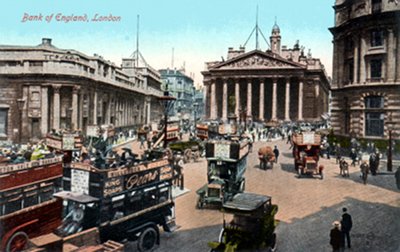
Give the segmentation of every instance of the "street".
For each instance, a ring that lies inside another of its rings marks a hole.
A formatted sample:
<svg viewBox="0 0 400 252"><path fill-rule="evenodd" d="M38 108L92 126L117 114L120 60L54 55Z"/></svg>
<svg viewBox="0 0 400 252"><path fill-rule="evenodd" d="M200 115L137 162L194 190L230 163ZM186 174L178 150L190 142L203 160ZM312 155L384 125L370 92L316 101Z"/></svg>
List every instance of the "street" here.
<svg viewBox="0 0 400 252"><path fill-rule="evenodd" d="M277 247L278 251L332 251L329 242L329 234L333 221L340 220L343 206L347 208L353 219L353 228L351 232L352 248L348 251L400 251L400 220L400 195L395 185L395 180L392 174L388 175L368 176L367 186L362 183L358 166L350 168L350 178L344 178L339 175L339 170L334 158L330 159L321 158L319 162L325 166L324 180L320 180L319 176L297 178L293 163L291 151L285 141L280 140L276 142L256 142L253 147L253 152L249 154L246 176L246 192L252 192L272 196L272 203L280 206L276 217L281 221L276 231L278 239ZM197 199L196 190L206 183L206 162L204 158L196 163L189 163L185 165L185 188L189 189L189 193L179 196L176 200L176 220L180 228L172 234L161 233L161 246L155 251L208 251L207 241L217 240L222 225L223 215L218 209L205 209L199 210L195 208ZM279 163L271 170L264 171L258 168L258 162L257 149L264 145L277 146L280 150ZM136 249L134 244L129 244L127 250L131 251Z"/></svg>

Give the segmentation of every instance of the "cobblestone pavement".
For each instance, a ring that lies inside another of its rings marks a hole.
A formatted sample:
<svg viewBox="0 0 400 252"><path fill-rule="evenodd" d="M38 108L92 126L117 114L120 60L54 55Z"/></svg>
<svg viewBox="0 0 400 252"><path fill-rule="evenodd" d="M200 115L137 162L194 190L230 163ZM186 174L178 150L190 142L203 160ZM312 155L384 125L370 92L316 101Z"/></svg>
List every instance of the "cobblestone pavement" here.
<svg viewBox="0 0 400 252"><path fill-rule="evenodd" d="M394 175L388 174L368 177L367 185L363 184L359 176L359 167L350 167L350 178L344 178L339 175L339 168L335 163L335 159L320 159L320 163L325 166L325 175L323 181L318 177L297 178L290 150L283 140L274 142L256 142L249 156L246 174L246 191L272 196L272 202L280 207L276 218L281 221L276 231L278 239L277 251L331 251L329 243L329 234L333 221L340 220L342 207L346 207L353 218L353 228L351 232L352 248L346 251L400 251L400 191L396 189ZM223 217L222 213L215 209L207 209L199 210L195 208L197 198L196 190L206 183L206 162L203 158L200 162L185 164L185 187L191 191L176 199L176 212L177 224L182 227L172 234L161 233L161 245L155 250L159 252L180 251L185 252L208 251L207 241L217 240L222 224ZM264 145L277 145L281 153L278 164L271 170L264 171L258 168L257 149ZM127 247L127 251L136 251L135 244L131 243Z"/></svg>

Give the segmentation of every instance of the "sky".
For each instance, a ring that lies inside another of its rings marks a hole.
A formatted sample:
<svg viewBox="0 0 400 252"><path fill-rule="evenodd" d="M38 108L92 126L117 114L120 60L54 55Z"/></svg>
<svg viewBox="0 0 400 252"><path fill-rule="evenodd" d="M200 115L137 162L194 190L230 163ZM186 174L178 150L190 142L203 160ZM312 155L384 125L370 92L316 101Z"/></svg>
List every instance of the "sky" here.
<svg viewBox="0 0 400 252"><path fill-rule="evenodd" d="M0 45L27 45L32 46L40 44L42 38L52 38L52 44L61 49L74 49L88 55L98 54L120 66L122 58L130 57L136 49L137 33L137 18L139 14L139 50L149 65L156 69L161 69L185 66L187 76L194 74L195 85L201 84L205 62L226 59L228 47L237 48L245 43L256 23L256 10L258 5L258 24L268 42L275 20L280 28L282 45L286 45L291 49L298 39L301 46L305 47L306 54L310 48L313 57L320 58L330 77L332 70L332 36L328 29L334 25L334 0L200 0L55 0L0 0ZM56 16L82 16L86 14L87 21L64 22L56 20ZM119 22L91 21L96 14L100 16L109 16L120 17ZM254 50L256 42L254 35L246 45L246 51ZM268 50L268 45L260 35L260 50ZM41 16L41 20L24 20L24 16Z"/></svg>

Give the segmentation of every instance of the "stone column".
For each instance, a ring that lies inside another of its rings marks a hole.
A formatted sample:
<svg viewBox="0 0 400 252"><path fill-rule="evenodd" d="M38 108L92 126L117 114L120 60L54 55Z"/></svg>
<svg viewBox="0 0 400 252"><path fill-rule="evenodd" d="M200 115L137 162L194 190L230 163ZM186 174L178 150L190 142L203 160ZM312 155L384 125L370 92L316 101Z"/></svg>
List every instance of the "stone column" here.
<svg viewBox="0 0 400 252"><path fill-rule="evenodd" d="M290 121L290 78L287 78L286 81L285 104L285 121Z"/></svg>
<svg viewBox="0 0 400 252"><path fill-rule="evenodd" d="M247 90L247 117L250 118L252 117L252 79L248 79Z"/></svg>
<svg viewBox="0 0 400 252"><path fill-rule="evenodd" d="M71 129L77 129L78 127L78 94L80 87L78 86L73 86L72 91L72 108Z"/></svg>
<svg viewBox="0 0 400 252"><path fill-rule="evenodd" d="M275 121L277 120L277 80L275 77L273 80L273 84L272 101L272 120Z"/></svg>
<svg viewBox="0 0 400 252"><path fill-rule="evenodd" d="M152 98L149 98L147 104L148 102L147 111L147 124L150 124L151 120L151 103L150 99Z"/></svg>
<svg viewBox="0 0 400 252"><path fill-rule="evenodd" d="M98 99L98 95L97 90L94 91L93 100L93 125L97 125L97 113Z"/></svg>
<svg viewBox="0 0 400 252"><path fill-rule="evenodd" d="M210 110L210 118L212 119L216 119L218 114L217 112L216 99L216 80L211 80L211 89Z"/></svg>
<svg viewBox="0 0 400 252"><path fill-rule="evenodd" d="M43 137L45 137L49 130L48 129L48 119L49 121L48 114L49 105L48 100L48 87L46 86L42 86L41 91L41 133Z"/></svg>
<svg viewBox="0 0 400 252"><path fill-rule="evenodd" d="M299 121L303 120L303 80L300 80L299 83L299 93L298 100L299 98L298 103L298 119Z"/></svg>
<svg viewBox="0 0 400 252"><path fill-rule="evenodd" d="M222 97L223 101L222 108L222 120L225 121L227 120L228 104L228 88L227 79L223 79L223 93Z"/></svg>
<svg viewBox="0 0 400 252"><path fill-rule="evenodd" d="M354 50L353 65L353 83L359 83L358 76L358 43L358 37L354 43L353 42L354 46Z"/></svg>
<svg viewBox="0 0 400 252"><path fill-rule="evenodd" d="M392 63L396 66L396 78L395 76L396 82L400 82L400 29L398 29L396 34L396 39L395 43L397 44L396 47L396 61Z"/></svg>
<svg viewBox="0 0 400 252"><path fill-rule="evenodd" d="M264 120L264 107L265 103L264 98L264 79L262 78L260 78L260 86L259 91L260 95L259 108L259 120L262 121Z"/></svg>
<svg viewBox="0 0 400 252"><path fill-rule="evenodd" d="M364 58L367 47L366 49L366 42L363 34L361 34L361 39L360 37L361 42L360 49L360 56L359 54L360 60L360 79L359 83L361 84L365 84L366 80L366 69L365 58Z"/></svg>
<svg viewBox="0 0 400 252"><path fill-rule="evenodd" d="M60 129L60 90L61 86L59 85L54 85L52 86L53 90L53 129L58 130Z"/></svg>
<svg viewBox="0 0 400 252"><path fill-rule="evenodd" d="M395 45L394 41L394 37L393 30L389 28L388 33L388 34L387 52L388 52L386 63L386 65L387 75L386 73L387 79L386 77L387 82L391 82L393 83L395 79L396 65L395 50L394 45Z"/></svg>
<svg viewBox="0 0 400 252"><path fill-rule="evenodd" d="M235 110L235 114L237 118L238 122L239 121L240 115L240 85L239 83L240 79L235 79L235 105L236 103Z"/></svg>
<svg viewBox="0 0 400 252"><path fill-rule="evenodd" d="M84 99L84 95L82 91L79 98L79 107L78 120L78 124L80 129L85 131L87 129L83 129L83 109Z"/></svg>
<svg viewBox="0 0 400 252"><path fill-rule="evenodd" d="M205 81L204 83L204 91L203 95L205 108L204 114L206 118L210 118L210 113L208 108L211 106L209 104L210 100L208 96L209 91L209 87Z"/></svg>

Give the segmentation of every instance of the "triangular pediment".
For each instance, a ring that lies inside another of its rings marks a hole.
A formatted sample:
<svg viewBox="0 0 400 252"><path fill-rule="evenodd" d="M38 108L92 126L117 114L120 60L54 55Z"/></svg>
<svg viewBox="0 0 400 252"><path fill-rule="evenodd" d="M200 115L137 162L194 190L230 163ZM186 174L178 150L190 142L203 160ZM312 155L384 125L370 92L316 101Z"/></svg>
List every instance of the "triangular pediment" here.
<svg viewBox="0 0 400 252"><path fill-rule="evenodd" d="M247 69L295 69L304 68L300 64L293 62L289 61L278 56L278 55L255 50L247 53L242 54L236 57L220 63L213 66L212 70Z"/></svg>

